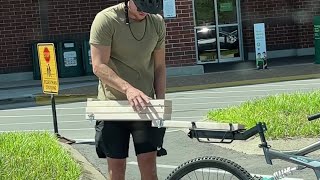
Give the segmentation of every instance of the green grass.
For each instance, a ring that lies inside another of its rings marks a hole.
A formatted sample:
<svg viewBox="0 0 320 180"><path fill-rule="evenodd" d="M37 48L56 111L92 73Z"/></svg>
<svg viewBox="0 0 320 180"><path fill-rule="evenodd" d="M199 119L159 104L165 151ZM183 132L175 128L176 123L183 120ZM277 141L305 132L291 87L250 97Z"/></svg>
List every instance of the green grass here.
<svg viewBox="0 0 320 180"><path fill-rule="evenodd" d="M75 162L67 151L61 147L54 135L44 132L34 132L30 133L0 133L0 180L10 180L14 179L19 180L32 180L30 179L45 180L53 179L60 180L78 180L81 174L81 167Z"/></svg>
<svg viewBox="0 0 320 180"><path fill-rule="evenodd" d="M320 91L314 91L306 93L298 92L290 94L282 94L270 96L263 98L256 98L250 101L245 102L237 106L231 106L227 108L209 111L207 116L210 121L238 123L245 125L247 129L256 125L257 122L265 122L267 126L266 137L269 139L290 138L295 137L318 137L320 133L320 120L310 122L307 120L307 116L320 112Z"/></svg>

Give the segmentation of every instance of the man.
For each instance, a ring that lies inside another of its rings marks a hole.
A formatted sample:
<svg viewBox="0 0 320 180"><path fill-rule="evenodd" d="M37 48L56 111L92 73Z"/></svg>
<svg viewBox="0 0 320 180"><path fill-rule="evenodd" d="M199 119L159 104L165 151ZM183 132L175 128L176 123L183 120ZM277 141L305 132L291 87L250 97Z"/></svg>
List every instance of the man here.
<svg viewBox="0 0 320 180"><path fill-rule="evenodd" d="M165 24L163 18L158 14L162 9L162 0L127 0L124 2L103 10L97 14L92 24L90 38L92 61L94 74L99 78L98 99L103 100L128 100L131 105L136 111L142 111L151 98L165 99L166 77L165 52ZM142 180L157 180L156 161L156 157L166 154L162 151L157 153L157 149L162 147L162 143L165 132L165 128L157 128L151 127L151 122L129 121L124 122L108 121L97 121L96 126L96 150L99 158L107 158L109 175L112 180L125 180L126 160L128 153L130 134L132 135L135 151Z"/></svg>

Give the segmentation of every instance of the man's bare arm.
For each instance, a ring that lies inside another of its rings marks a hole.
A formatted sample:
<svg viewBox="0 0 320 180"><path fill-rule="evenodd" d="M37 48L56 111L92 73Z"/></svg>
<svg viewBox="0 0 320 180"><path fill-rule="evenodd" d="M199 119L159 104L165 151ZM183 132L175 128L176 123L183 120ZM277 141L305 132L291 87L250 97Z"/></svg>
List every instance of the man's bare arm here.
<svg viewBox="0 0 320 180"><path fill-rule="evenodd" d="M107 85L112 87L123 93L126 93L126 91L131 85L127 82L122 79L109 67L106 65L109 63L110 57L111 47L109 46L91 45L91 53L93 70L94 74L101 80L104 85Z"/></svg>
<svg viewBox="0 0 320 180"><path fill-rule="evenodd" d="M156 50L153 53L154 58L155 62L155 82L154 82L156 97L158 99L165 99L166 81L166 73L165 54L165 49L163 48Z"/></svg>
<svg viewBox="0 0 320 180"><path fill-rule="evenodd" d="M102 81L103 85L107 85L125 94L131 105L133 107L137 110L140 110L141 107L145 109L145 103L143 102L149 103L149 97L139 90L135 88L127 82L118 76L108 65L110 59L111 47L109 46L91 45L91 52L93 71L96 76Z"/></svg>

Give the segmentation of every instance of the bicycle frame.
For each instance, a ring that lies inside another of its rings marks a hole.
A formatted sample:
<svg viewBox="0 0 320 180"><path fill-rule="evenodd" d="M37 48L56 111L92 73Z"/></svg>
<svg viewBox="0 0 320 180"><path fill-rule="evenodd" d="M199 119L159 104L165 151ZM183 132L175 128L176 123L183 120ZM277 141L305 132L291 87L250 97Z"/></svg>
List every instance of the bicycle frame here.
<svg viewBox="0 0 320 180"><path fill-rule="evenodd" d="M302 155L297 155L298 151L284 152L278 151L263 147L264 150L265 148L264 153L265 157L268 164L272 165L271 159L279 159L296 164L301 166L303 166L297 169L304 169L305 167L313 169L313 170L315 173L318 180L320 180L320 161L310 158L308 158ZM311 145L315 147L308 147L308 149L305 149L311 152L318 150L320 146L320 142L318 142Z"/></svg>
<svg viewBox="0 0 320 180"><path fill-rule="evenodd" d="M264 133L267 129L265 123L258 122L257 125L247 130L240 130L232 131L231 127L229 131L214 130L210 129L200 129L196 127L194 123L188 134L189 138L197 138L198 142L215 143L230 143L234 140L245 140L257 134L259 134L261 142L262 143L258 146L263 149L264 154L266 161L266 163L272 165L272 159L279 159L299 165L297 170L303 169L305 168L309 168L313 169L315 173L318 180L320 180L320 161L313 159L305 157L305 155L320 149L320 141L314 143L301 149L292 151L282 151L271 149L266 140ZM209 139L220 139L220 141L212 141ZM206 138L206 141L201 140L201 138ZM227 142L226 140L231 140Z"/></svg>

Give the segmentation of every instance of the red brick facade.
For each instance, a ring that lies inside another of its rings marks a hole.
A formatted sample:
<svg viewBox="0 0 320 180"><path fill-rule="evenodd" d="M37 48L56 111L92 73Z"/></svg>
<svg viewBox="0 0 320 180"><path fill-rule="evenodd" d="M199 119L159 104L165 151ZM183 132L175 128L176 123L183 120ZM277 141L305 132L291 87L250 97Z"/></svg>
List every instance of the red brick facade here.
<svg viewBox="0 0 320 180"><path fill-rule="evenodd" d="M170 66L177 66L190 65L194 64L196 60L194 31L193 29L194 27L192 0L176 0L177 18L166 20L167 30L167 43L166 47L167 63Z"/></svg>
<svg viewBox="0 0 320 180"><path fill-rule="evenodd" d="M261 0L241 0L241 8L243 39L245 50L251 52L254 50L254 46L253 23L265 23L267 46L268 50L275 50L301 48L307 48L314 47L313 42L313 17L320 14L319 5L320 7L320 1L314 0L267 0L269 1Z"/></svg>
<svg viewBox="0 0 320 180"><path fill-rule="evenodd" d="M8 0L2 0L0 3L0 41L1 39L0 48L0 73L13 72L26 71L31 70L32 63L31 58L30 47L28 46L30 41L40 39L41 32L40 28L40 24L39 9L37 1L28 1L23 3L18 0L6 1Z"/></svg>
<svg viewBox="0 0 320 180"><path fill-rule="evenodd" d="M70 1L57 0L53 1L45 0L39 2L43 4L38 4L39 1L2 0L0 6L0 73L6 73L32 71L32 62L31 43L36 41L47 40L60 40L64 39L81 40L87 39L89 35L90 26L95 15L99 11L104 8L119 2L118 0L93 0L89 1L83 0L68 0ZM320 14L319 8L320 2L316 0L241 0L241 11L243 39L245 54L254 51L253 23L265 22L266 27L267 46L268 50L275 50L313 47L313 29L312 22L313 16ZM168 66L177 66L192 65L196 63L195 41L193 29L194 25L192 0L176 0L177 18L166 20L167 28L167 57L166 61Z"/></svg>

